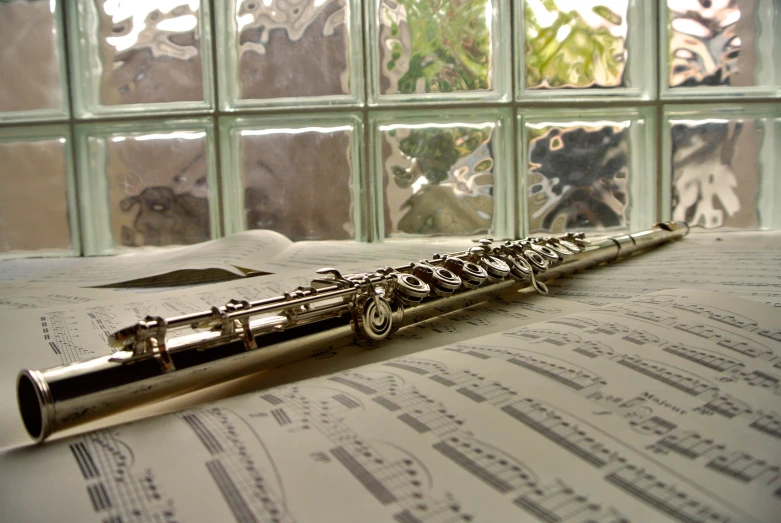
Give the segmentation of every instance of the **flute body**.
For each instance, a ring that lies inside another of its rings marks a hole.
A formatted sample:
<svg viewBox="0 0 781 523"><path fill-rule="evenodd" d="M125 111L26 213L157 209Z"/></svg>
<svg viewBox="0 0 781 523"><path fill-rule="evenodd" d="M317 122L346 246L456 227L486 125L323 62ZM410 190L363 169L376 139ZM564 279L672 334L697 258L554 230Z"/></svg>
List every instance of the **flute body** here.
<svg viewBox="0 0 781 523"><path fill-rule="evenodd" d="M612 261L687 235L689 227L683 222L663 222L648 230L588 242L583 234L573 233L553 238L527 239L496 244L486 239L469 249L398 267L385 267L374 272L345 275L334 269L320 269L321 278L312 280L311 284L274 298L255 301L234 301L207 311L169 318L149 317L112 335L109 342L117 351L104 357L43 370L21 370L17 382L18 404L23 423L30 436L39 443L54 432L134 407L253 373L311 355L313 349L328 344L344 343L355 337L380 341L398 329L434 316L440 308L455 303L477 303L499 293L531 286L544 295L548 293L544 281L601 263ZM197 332L168 339L171 330L198 327Z"/></svg>

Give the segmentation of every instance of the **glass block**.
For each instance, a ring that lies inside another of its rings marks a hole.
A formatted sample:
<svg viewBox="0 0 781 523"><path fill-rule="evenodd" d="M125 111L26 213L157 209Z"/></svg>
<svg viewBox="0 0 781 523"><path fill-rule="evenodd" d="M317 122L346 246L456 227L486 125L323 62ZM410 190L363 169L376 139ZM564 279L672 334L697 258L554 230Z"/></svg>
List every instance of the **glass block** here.
<svg viewBox="0 0 781 523"><path fill-rule="evenodd" d="M781 146L781 107L777 105L689 105L683 106L665 106L664 155L665 175L663 208L667 218L686 221L691 225L711 229L781 229L781 212L777 209L781 198L780 156Z"/></svg>
<svg viewBox="0 0 781 523"><path fill-rule="evenodd" d="M197 119L165 122L114 124L77 124L79 176L85 225L84 235L85 253L89 255L110 253L133 247L194 244L219 236L219 215L213 135L210 119Z"/></svg>
<svg viewBox="0 0 781 523"><path fill-rule="evenodd" d="M656 60L654 33L656 28L648 20L655 20L655 2L638 0L515 0L516 29L515 34L516 54L519 65L516 69L516 82L519 100L549 100L625 99L646 100L655 98L656 88L655 76Z"/></svg>
<svg viewBox="0 0 781 523"><path fill-rule="evenodd" d="M505 36L510 34L510 17L509 0L444 0L436 2L413 0L378 0L367 3L367 16L369 59L370 103L424 101L458 101L481 100L504 101L509 98L510 84L510 39Z"/></svg>
<svg viewBox="0 0 781 523"><path fill-rule="evenodd" d="M629 109L609 110L571 110L522 111L520 155L522 187L521 200L525 202L523 234L558 233L575 230L593 234L604 234L646 228L655 221L657 175L653 141L655 125L650 109Z"/></svg>
<svg viewBox="0 0 781 523"><path fill-rule="evenodd" d="M504 109L479 110L417 111L379 113L372 117L373 176L374 192L377 202L377 236L381 239L385 237L454 236L512 236L514 232L510 224L514 204L511 155L511 132L506 127L511 112Z"/></svg>
<svg viewBox="0 0 781 523"><path fill-rule="evenodd" d="M67 125L23 128L17 127L0 130L0 257L29 256L59 256L80 254L78 219L75 196L70 140Z"/></svg>
<svg viewBox="0 0 781 523"><path fill-rule="evenodd" d="M662 3L660 22L663 47L660 74L662 98L668 99L694 97L701 98L738 97L781 97L781 59L778 51L781 38L781 4L776 0L668 0Z"/></svg>
<svg viewBox="0 0 781 523"><path fill-rule="evenodd" d="M308 0L304 1L274 0L237 0L217 4L218 33L226 37L218 39L221 106L226 111L247 107L272 107L323 106L337 104L359 104L363 98L363 67L361 33L361 5L359 0Z"/></svg>
<svg viewBox="0 0 781 523"><path fill-rule="evenodd" d="M227 234L250 229L267 229L276 231L295 241L314 240L366 239L363 228L365 208L356 202L362 202L360 176L361 167L360 150L363 142L361 119L350 113L332 116L306 115L275 117L221 118L223 201Z"/></svg>
<svg viewBox="0 0 781 523"><path fill-rule="evenodd" d="M75 0L69 3L69 20L74 27L69 31L74 91L74 112L77 117L88 118L109 115L145 114L151 113L204 112L213 109L209 4L207 0L181 0L121 2L116 0Z"/></svg>
<svg viewBox="0 0 781 523"><path fill-rule="evenodd" d="M0 53L0 122L13 121L29 121L66 119L68 115L68 100L64 58L64 44L62 26L62 3L58 0L45 1L37 0L17 0L12 2L0 1L0 34L2 38L2 49Z"/></svg>

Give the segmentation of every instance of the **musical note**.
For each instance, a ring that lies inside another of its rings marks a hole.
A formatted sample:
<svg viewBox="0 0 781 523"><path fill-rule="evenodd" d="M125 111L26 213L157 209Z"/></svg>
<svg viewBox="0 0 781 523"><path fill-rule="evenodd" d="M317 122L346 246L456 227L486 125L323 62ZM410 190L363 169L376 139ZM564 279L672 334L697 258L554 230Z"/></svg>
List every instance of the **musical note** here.
<svg viewBox="0 0 781 523"><path fill-rule="evenodd" d="M652 360L646 360L639 357L627 356L623 356L617 363L659 381L693 396L697 396L709 392L718 390L717 388L701 378L691 375L679 369L656 362Z"/></svg>
<svg viewBox="0 0 781 523"><path fill-rule="evenodd" d="M622 312L626 316L639 320L657 324L662 324L678 318L673 314L663 312L649 308L641 309L639 308L627 309Z"/></svg>
<svg viewBox="0 0 781 523"><path fill-rule="evenodd" d="M712 320L723 323L734 327L752 332L757 329L758 325L754 320L731 312L704 304L699 303L691 304L674 303L673 307L677 309L684 310L691 313L705 316Z"/></svg>
<svg viewBox="0 0 781 523"><path fill-rule="evenodd" d="M750 373L741 373L740 376L742 380L750 386L764 388L773 388L778 386L781 382L781 378L775 376L759 370L755 370Z"/></svg>
<svg viewBox="0 0 781 523"><path fill-rule="evenodd" d="M608 384L603 378L590 371L563 360L532 351L503 349L494 347L474 347L463 345L458 345L445 350L467 354L483 359L490 357L500 357L508 362L553 380L575 390L581 391L588 388L597 387Z"/></svg>
<svg viewBox="0 0 781 523"><path fill-rule="evenodd" d="M629 333L629 328L621 324L613 322L604 322L599 325L599 327L593 329L593 332L605 334L610 335L625 333Z"/></svg>
<svg viewBox="0 0 781 523"><path fill-rule="evenodd" d="M398 505L400 511L393 516L399 521L468 521L472 516L463 512L461 504L449 494L433 496L422 479L432 475L422 463L394 445L365 441L349 427L345 414L355 409L354 403L359 403L358 399L342 394L333 394L315 401L306 396L313 391L304 392L299 386L288 386L276 391L276 396L282 399L291 420L291 430L304 429L318 431L334 443L328 452L349 473L382 505ZM421 433L442 438L457 434L463 421L448 413L442 405L414 389L402 386L403 381L392 375L351 372L340 375L343 380L330 380L362 392L372 389L373 400L396 414L398 419Z"/></svg>
<svg viewBox="0 0 781 523"><path fill-rule="evenodd" d="M350 379L346 378L342 376L336 376L328 378L332 381L348 386L365 394L370 395L376 393L377 391L365 385L356 382Z"/></svg>
<svg viewBox="0 0 781 523"><path fill-rule="evenodd" d="M71 325L70 318L63 312L48 312L40 318L41 324L41 332L45 342L61 359L63 364L73 363L88 360L96 357L97 355L94 350L89 349L79 343L79 327Z"/></svg>
<svg viewBox="0 0 781 523"><path fill-rule="evenodd" d="M686 431L679 434L668 434L661 440L655 443L653 447L666 449L691 459L696 459L718 447L711 438L705 438L697 432Z"/></svg>
<svg viewBox="0 0 781 523"><path fill-rule="evenodd" d="M618 522L629 520L613 509L605 509L599 504L592 501L586 496L577 493L565 483L558 481L551 485L542 486L533 481L529 481L527 485L513 501L517 505L544 522L554 522L575 520L580 521L611 521Z"/></svg>
<svg viewBox="0 0 781 523"><path fill-rule="evenodd" d="M766 483L770 483L779 478L780 467L768 465L764 460L754 458L748 453L737 452L730 455L724 454L717 456L706 464L707 467L746 483L750 482L764 475L768 475L770 479Z"/></svg>
<svg viewBox="0 0 781 523"><path fill-rule="evenodd" d="M387 366L403 369L411 372L422 375L428 374L429 372L428 370L412 365L407 365L403 363L399 362L387 362L383 364Z"/></svg>
<svg viewBox="0 0 781 523"><path fill-rule="evenodd" d="M506 493L518 489L527 482L533 473L514 458L485 443L468 438L461 438L454 436L433 445L433 448L471 474L501 493Z"/></svg>
<svg viewBox="0 0 781 523"><path fill-rule="evenodd" d="M604 467L618 458L616 452L590 435L573 420L569 420L556 411L530 398L527 398L519 402L504 406L501 410L558 445L598 468Z"/></svg>
<svg viewBox="0 0 781 523"><path fill-rule="evenodd" d="M633 330L621 339L631 342L636 345L642 346L648 344L655 344L659 343L659 338L656 336L645 331Z"/></svg>
<svg viewBox="0 0 781 523"><path fill-rule="evenodd" d="M518 351L518 355L509 359L509 362L537 373L578 391L597 385L606 385L607 383L604 379L591 372L581 368L576 368L573 364L549 357L544 357L535 353L531 353L527 355L523 353L528 351Z"/></svg>
<svg viewBox="0 0 781 523"><path fill-rule="evenodd" d="M705 339L716 341L718 345L751 357L758 357L766 354L771 355L773 354L771 349L754 343L749 346L749 340L745 339L740 339L736 336L723 330L710 327L700 324L675 323L673 328L698 336Z"/></svg>
<svg viewBox="0 0 781 523"><path fill-rule="evenodd" d="M711 369L721 372L744 367L742 363L724 356L718 353L703 349L691 347L681 343L668 343L662 346L662 350Z"/></svg>
<svg viewBox="0 0 781 523"><path fill-rule="evenodd" d="M502 333L502 335L512 337L519 337L547 343L557 346L564 346L571 343L579 343L582 339L574 334L542 329L529 329L523 328L516 331L510 331Z"/></svg>
<svg viewBox="0 0 781 523"><path fill-rule="evenodd" d="M728 396L720 396L706 403L702 408L704 411L716 413L726 418L731 419L741 414L750 414L753 412L749 405L744 402Z"/></svg>
<svg viewBox="0 0 781 523"><path fill-rule="evenodd" d="M778 342L781 342L781 330L777 329L773 330L770 329L766 330L762 330L758 332L758 335L771 339Z"/></svg>
<svg viewBox="0 0 781 523"><path fill-rule="evenodd" d="M165 497L151 469L139 471L133 470L132 450L113 432L105 430L90 433L69 444L68 447L86 483L86 492L93 510L106 520L131 520L143 517L153 520L168 522L174 521L176 512L173 499Z"/></svg>
<svg viewBox="0 0 781 523"><path fill-rule="evenodd" d="M198 413L194 412L181 415L181 419L187 423L191 428L210 454L214 454L222 452L224 449L213 433L205 426Z"/></svg>
<svg viewBox="0 0 781 523"><path fill-rule="evenodd" d="M257 436L245 423L242 418L230 410L222 407L188 409L175 415L189 426L208 451L208 458L204 464L208 473L221 493L229 509L240 522L265 518L270 520L285 521L292 520L283 502L283 490L281 484L274 484L275 476L267 472L273 469L273 465L267 461L269 456L249 443L257 440ZM287 416L280 406L273 417L278 421Z"/></svg>
<svg viewBox="0 0 781 523"><path fill-rule="evenodd" d="M629 464L608 474L604 479L630 494L679 521L690 522L708 521L723 522L729 521L729 517L706 505L675 485L670 485L657 479L655 475L633 465Z"/></svg>
<svg viewBox="0 0 781 523"><path fill-rule="evenodd" d="M750 424L750 427L776 438L781 439L781 419L775 414L765 414Z"/></svg>
<svg viewBox="0 0 781 523"><path fill-rule="evenodd" d="M585 341L578 345L573 351L588 357L590 358L605 357L611 357L614 353L613 349L603 343L595 341Z"/></svg>
<svg viewBox="0 0 781 523"><path fill-rule="evenodd" d="M640 421L629 421L632 428L638 432L648 434L661 435L666 434L677 428L676 424L668 421L658 416L653 416L653 417Z"/></svg>
<svg viewBox="0 0 781 523"><path fill-rule="evenodd" d="M593 319L575 316L569 316L567 317L554 319L546 321L549 325L550 323L564 325L580 329L589 329L598 326L598 322Z"/></svg>

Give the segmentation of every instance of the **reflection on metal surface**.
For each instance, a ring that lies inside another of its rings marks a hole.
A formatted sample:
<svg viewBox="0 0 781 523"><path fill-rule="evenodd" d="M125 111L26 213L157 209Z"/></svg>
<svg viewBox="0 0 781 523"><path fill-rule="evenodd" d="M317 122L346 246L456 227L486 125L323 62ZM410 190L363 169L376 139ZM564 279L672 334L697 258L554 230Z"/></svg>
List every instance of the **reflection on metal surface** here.
<svg viewBox="0 0 781 523"><path fill-rule="evenodd" d="M211 238L207 179L207 164L205 148L205 134L200 132L177 132L115 137L107 144L107 171L112 227L118 244L129 247L150 245L157 246L197 243Z"/></svg>
<svg viewBox="0 0 781 523"><path fill-rule="evenodd" d="M247 130L241 132L240 161L244 186L244 203L246 226L250 229L269 229L279 232L292 240L332 240L353 238L355 234L353 217L351 147L352 127L348 126Z"/></svg>
<svg viewBox="0 0 781 523"><path fill-rule="evenodd" d="M465 124L440 125L425 124L418 126L393 125L382 127L385 172L391 178L386 189L386 198L390 220L388 230L391 235L400 233L430 235L471 235L491 231L494 208L494 161L491 142L494 131L494 124L469 125Z"/></svg>
<svg viewBox="0 0 781 523"><path fill-rule="evenodd" d="M0 252L19 250L66 249L71 248L71 234L68 217L66 149L65 140L56 138L33 141L20 141L0 142Z"/></svg>
<svg viewBox="0 0 781 523"><path fill-rule="evenodd" d="M487 90L491 89L492 57L491 39L493 8L491 0L443 0L435 2L412 0L381 0L378 13L379 19L380 77L380 93L385 94L400 94Z"/></svg>
<svg viewBox="0 0 781 523"><path fill-rule="evenodd" d="M686 220L690 225L710 228L729 227L752 228L759 224L756 208L759 173L757 165L757 153L762 137L756 131L754 121L709 119L697 121L685 120L671 120L672 170L672 214L675 219Z"/></svg>
<svg viewBox="0 0 781 523"><path fill-rule="evenodd" d="M280 97L337 95L350 93L347 21L349 17L349 7L346 0L236 0L235 19L237 28L240 92L241 99L253 98L258 99Z"/></svg>
<svg viewBox="0 0 781 523"><path fill-rule="evenodd" d="M629 203L629 175L628 158L630 151L627 129L628 122L591 122L547 123L528 125L529 141L528 210L530 232L558 232L575 229L605 230L626 228Z"/></svg>
<svg viewBox="0 0 781 523"><path fill-rule="evenodd" d="M669 86L677 87L735 85L735 77L739 71L751 58L750 48L743 46L743 40L753 41L753 34L747 34L748 30L753 33L753 0L742 1L732 0L667 0L670 17L670 59ZM748 70L743 76L751 75L752 71Z"/></svg>
<svg viewBox="0 0 781 523"><path fill-rule="evenodd" d="M203 92L200 50L199 0L141 0L130 2L115 0L93 0L98 8L98 19L99 59L102 65L102 80L100 84L101 101L102 105L115 105L203 100Z"/></svg>
<svg viewBox="0 0 781 523"><path fill-rule="evenodd" d="M628 53L626 48L628 0L525 0L525 36L526 87L532 89L611 87L623 86Z"/></svg>
<svg viewBox="0 0 781 523"><path fill-rule="evenodd" d="M2 51L0 51L0 112L31 111L45 109L57 109L61 107L63 97L60 82L59 55L54 7L47 2L22 0L9 2L0 1L0 35L2 35Z"/></svg>

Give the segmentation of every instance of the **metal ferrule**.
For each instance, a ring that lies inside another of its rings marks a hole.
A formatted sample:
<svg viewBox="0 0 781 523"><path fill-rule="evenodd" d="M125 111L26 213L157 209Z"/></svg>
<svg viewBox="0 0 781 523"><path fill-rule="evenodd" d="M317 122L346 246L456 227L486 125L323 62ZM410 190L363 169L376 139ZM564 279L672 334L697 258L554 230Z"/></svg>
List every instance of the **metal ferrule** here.
<svg viewBox="0 0 781 523"><path fill-rule="evenodd" d="M21 370L17 385L20 414L30 437L40 442L53 433L118 411L270 368L276 365L309 356L323 345L345 343L355 337L380 341L397 330L449 308L488 299L495 294L532 285L542 295L548 292L544 282L561 275L623 257L688 234L687 224L666 221L649 230L589 242L582 233L571 233L555 238L528 239L495 244L490 240L481 240L477 247L398 267L388 267L369 273L342 275L335 268L321 269L309 287L301 287L273 298L254 301L236 300L201 312L167 318L148 317L111 335L109 342L117 351L105 357L44 370ZM202 331L171 337L171 332L198 326Z"/></svg>

